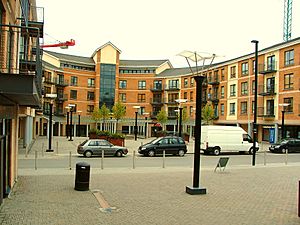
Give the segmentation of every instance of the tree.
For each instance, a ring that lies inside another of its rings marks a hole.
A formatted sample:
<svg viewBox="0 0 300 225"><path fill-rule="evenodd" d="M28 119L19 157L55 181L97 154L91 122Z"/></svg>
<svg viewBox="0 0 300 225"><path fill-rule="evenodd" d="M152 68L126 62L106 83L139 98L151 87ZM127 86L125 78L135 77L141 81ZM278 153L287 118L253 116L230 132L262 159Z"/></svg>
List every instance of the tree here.
<svg viewBox="0 0 300 225"><path fill-rule="evenodd" d="M99 108L95 108L94 111L93 111L91 116L92 120L94 120L96 123L96 128L98 128L98 124L101 119L101 115L100 110Z"/></svg>
<svg viewBox="0 0 300 225"><path fill-rule="evenodd" d="M116 121L116 126L118 129L118 121L123 118L126 114L126 109L124 105L119 101L113 106L112 111L113 115L117 122Z"/></svg>
<svg viewBox="0 0 300 225"><path fill-rule="evenodd" d="M157 118L158 122L162 124L163 126L167 121L168 119L166 111L162 109L162 111L161 109L157 115Z"/></svg>
<svg viewBox="0 0 300 225"><path fill-rule="evenodd" d="M212 103L208 103L203 107L202 112L202 117L204 121L204 123L208 125L211 124L212 124L212 123L215 118L214 114L214 110L211 104Z"/></svg>
<svg viewBox="0 0 300 225"><path fill-rule="evenodd" d="M103 127L105 124L105 120L106 120L108 119L110 114L110 110L107 108L105 102L101 107L99 111L100 117L101 118L103 119L103 125L104 123ZM102 130L104 130L103 128Z"/></svg>

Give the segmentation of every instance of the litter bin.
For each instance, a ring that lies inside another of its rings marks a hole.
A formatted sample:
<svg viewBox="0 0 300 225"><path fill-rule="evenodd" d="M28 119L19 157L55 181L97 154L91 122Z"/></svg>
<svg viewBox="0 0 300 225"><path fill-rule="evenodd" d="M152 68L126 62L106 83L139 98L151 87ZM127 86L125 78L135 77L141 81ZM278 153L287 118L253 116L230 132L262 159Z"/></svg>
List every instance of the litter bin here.
<svg viewBox="0 0 300 225"><path fill-rule="evenodd" d="M85 191L89 190L89 186L90 172L90 166L88 163L84 162L79 162L77 163L76 164L76 168L75 185L75 190L81 191Z"/></svg>

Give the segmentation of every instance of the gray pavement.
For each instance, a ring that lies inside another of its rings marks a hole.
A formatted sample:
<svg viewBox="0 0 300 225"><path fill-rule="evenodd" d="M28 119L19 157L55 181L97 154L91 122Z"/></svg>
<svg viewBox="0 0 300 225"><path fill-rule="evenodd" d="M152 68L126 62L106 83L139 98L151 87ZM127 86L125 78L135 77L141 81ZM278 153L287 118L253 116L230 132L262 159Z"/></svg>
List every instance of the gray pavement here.
<svg viewBox="0 0 300 225"><path fill-rule="evenodd" d="M286 165L280 164L261 165L253 167L249 166L228 166L224 172L213 172L214 168L201 168L201 186L207 188L207 195L190 195L185 193L185 187L192 185L193 169L176 167L168 168L105 169L105 170L91 168L89 191L74 191L75 181L75 169L19 169L19 176L12 193L4 202L0 210L0 224L6 225L25 224L39 225L44 224L58 225L63 224L111 224L115 225L154 224L169 225L196 224L213 225L217 224L232 225L264 224L269 225L287 225L300 224L300 219L298 215L298 197L300 174L300 163ZM45 153L44 157L53 157L53 161L59 154L68 154L69 150L75 154L77 144L85 138L74 138L73 143L65 138L54 138L54 153ZM38 138L26 158L34 157L35 151L46 150L47 138ZM141 141L127 140L125 144L131 151L136 150ZM25 150L21 149L19 158L25 158ZM56 146L56 140L59 147L57 153Z"/></svg>

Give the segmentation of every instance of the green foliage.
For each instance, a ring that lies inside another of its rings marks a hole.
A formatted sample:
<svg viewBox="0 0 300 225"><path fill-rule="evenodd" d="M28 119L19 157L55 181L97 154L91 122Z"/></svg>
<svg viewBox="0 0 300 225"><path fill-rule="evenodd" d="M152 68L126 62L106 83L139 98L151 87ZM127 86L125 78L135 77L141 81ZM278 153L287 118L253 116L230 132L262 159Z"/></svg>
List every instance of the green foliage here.
<svg viewBox="0 0 300 225"><path fill-rule="evenodd" d="M208 125L211 124L212 124L213 121L215 117L214 114L214 110L211 104L212 103L208 103L203 107L202 112L202 117L204 121L204 123Z"/></svg>
<svg viewBox="0 0 300 225"><path fill-rule="evenodd" d="M101 107L99 111L100 117L101 118L104 120L108 119L110 114L110 111L107 107L105 103L101 106Z"/></svg>
<svg viewBox="0 0 300 225"><path fill-rule="evenodd" d="M90 134L88 135L92 134L96 134L98 136L105 136L109 138L125 138L125 136L123 134L119 133L112 133L109 131L103 131L95 128L91 128L88 133Z"/></svg>
<svg viewBox="0 0 300 225"><path fill-rule="evenodd" d="M187 122L189 118L187 111L187 110L186 106L184 109L183 107L182 114L182 120L183 122Z"/></svg>
<svg viewBox="0 0 300 225"><path fill-rule="evenodd" d="M93 111L91 116L92 120L93 120L97 123L101 120L101 116L100 109L99 108L95 108L94 111Z"/></svg>
<svg viewBox="0 0 300 225"><path fill-rule="evenodd" d="M111 133L110 136L110 138L125 138L125 135L120 133Z"/></svg>
<svg viewBox="0 0 300 225"><path fill-rule="evenodd" d="M166 111L162 109L162 111L161 109L157 115L157 119L159 123L164 124L166 123L168 119Z"/></svg>
<svg viewBox="0 0 300 225"><path fill-rule="evenodd" d="M123 118L126 114L126 109L124 105L119 101L113 106L112 111L114 117L117 121Z"/></svg>

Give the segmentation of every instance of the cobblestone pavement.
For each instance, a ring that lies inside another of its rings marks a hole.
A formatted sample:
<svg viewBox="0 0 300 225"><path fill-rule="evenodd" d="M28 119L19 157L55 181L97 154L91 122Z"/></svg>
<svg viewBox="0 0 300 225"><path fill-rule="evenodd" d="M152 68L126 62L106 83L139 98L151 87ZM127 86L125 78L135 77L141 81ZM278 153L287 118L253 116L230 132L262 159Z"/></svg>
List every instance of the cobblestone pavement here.
<svg viewBox="0 0 300 225"><path fill-rule="evenodd" d="M164 168L110 169L103 170L91 168L89 191L74 191L75 181L75 171L66 169L25 169L19 170L19 178L9 198L5 200L0 210L0 224L7 225L25 224L36 225L46 224L61 225L78 224L133 225L137 224L178 225L192 225L196 224L211 225L219 224L226 225L251 225L255 224L266 225L300 225L298 214L298 197L300 174L300 164L286 165L281 165L230 167L223 172L213 172L213 168L205 168L201 170L201 185L207 189L207 195L190 195L185 192L185 186L192 186L193 172L192 168ZM99 194L106 203L106 208L97 197L95 193ZM40 139L34 145L38 147Z"/></svg>

